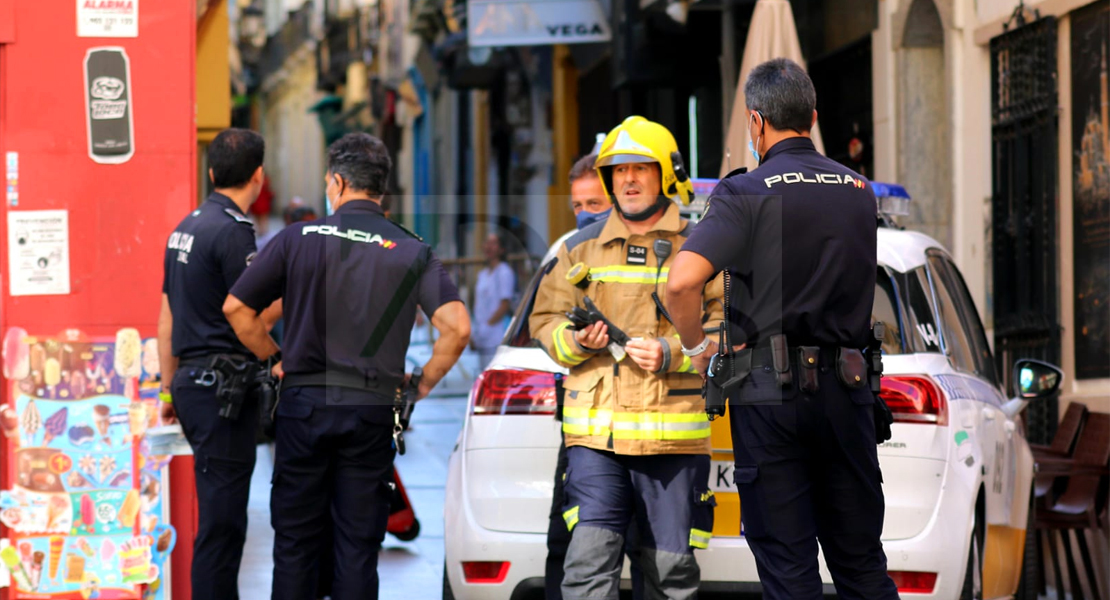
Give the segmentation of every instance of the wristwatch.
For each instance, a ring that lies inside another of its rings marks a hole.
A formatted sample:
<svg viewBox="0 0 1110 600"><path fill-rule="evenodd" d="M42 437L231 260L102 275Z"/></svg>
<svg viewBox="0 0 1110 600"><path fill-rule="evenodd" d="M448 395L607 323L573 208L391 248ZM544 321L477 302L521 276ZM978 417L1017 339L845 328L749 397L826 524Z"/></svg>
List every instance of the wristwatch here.
<svg viewBox="0 0 1110 600"><path fill-rule="evenodd" d="M681 350L684 355L688 357L692 357L697 356L704 352L708 347L710 343L710 338L706 335L700 344L691 349L687 349L684 345Z"/></svg>

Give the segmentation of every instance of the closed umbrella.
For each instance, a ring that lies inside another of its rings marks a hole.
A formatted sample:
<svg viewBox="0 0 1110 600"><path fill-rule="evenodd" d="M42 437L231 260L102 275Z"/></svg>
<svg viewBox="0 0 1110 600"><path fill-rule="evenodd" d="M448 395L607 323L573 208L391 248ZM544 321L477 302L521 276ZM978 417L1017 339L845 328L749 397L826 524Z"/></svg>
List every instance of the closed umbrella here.
<svg viewBox="0 0 1110 600"><path fill-rule="evenodd" d="M748 75L754 67L768 60L786 57L805 67L791 7L787 0L758 0L751 19L732 109L728 134L725 140L725 153L731 153L731 160L722 161L720 174L722 178L729 170L730 162L733 169L744 165L750 171L758 165L747 149L748 137L747 129L748 117L744 93L744 84ZM810 135L818 152L825 153L818 127L816 123Z"/></svg>

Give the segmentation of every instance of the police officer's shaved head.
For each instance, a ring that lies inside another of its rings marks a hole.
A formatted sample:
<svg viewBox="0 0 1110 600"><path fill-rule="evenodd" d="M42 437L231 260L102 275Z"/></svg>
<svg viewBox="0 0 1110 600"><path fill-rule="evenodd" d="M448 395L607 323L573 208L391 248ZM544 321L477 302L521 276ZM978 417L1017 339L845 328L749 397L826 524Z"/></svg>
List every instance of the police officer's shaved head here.
<svg viewBox="0 0 1110 600"><path fill-rule="evenodd" d="M813 122L813 114L816 104L816 96L814 86L806 71L793 61L785 58L778 58L757 65L750 73L744 85L746 105L749 110L759 111L770 125L778 130L791 130L801 133L809 132Z"/></svg>
<svg viewBox="0 0 1110 600"><path fill-rule="evenodd" d="M328 173L342 178L349 190L364 192L373 197L382 196L387 190L387 184L392 165L388 150L381 140L367 133L348 133L328 147Z"/></svg>
<svg viewBox="0 0 1110 600"><path fill-rule="evenodd" d="M230 128L219 133L207 147L207 159L214 187L218 189L233 189L240 188L247 184L258 168L262 166L264 159L264 141L261 135L254 131L238 128Z"/></svg>

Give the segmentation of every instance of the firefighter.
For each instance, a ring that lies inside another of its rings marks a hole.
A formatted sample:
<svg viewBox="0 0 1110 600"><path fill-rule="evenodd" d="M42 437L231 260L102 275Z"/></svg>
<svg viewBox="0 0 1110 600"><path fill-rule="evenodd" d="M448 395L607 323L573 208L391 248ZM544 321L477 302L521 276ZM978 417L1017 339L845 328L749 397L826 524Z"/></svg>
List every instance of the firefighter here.
<svg viewBox="0 0 1110 600"><path fill-rule="evenodd" d="M613 217L588 225L564 243L540 287L530 323L534 335L555 361L569 369L562 418L568 460L563 517L572 536L564 563L563 600L617 599L626 532L633 517L641 538L640 554L648 593L674 600L695 598L701 576L692 550L709 545L715 499L708 487L710 428L700 391L702 380L683 351L658 294L665 282L671 261L687 237L691 225L680 217L675 200L689 203L694 193L672 133L660 125L634 115L610 132L598 155L596 169L614 211ZM721 281L713 280L704 291L716 313L707 321L720 322ZM577 308L576 321L566 314Z"/></svg>

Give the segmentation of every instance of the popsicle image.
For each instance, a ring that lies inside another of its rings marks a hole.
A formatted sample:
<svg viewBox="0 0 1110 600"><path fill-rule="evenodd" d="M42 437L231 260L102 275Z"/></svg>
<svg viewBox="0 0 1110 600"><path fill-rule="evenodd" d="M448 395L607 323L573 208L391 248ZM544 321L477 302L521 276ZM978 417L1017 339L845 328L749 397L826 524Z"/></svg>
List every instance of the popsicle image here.
<svg viewBox="0 0 1110 600"><path fill-rule="evenodd" d="M88 557L94 557L95 552L85 537L79 537L75 545L78 549Z"/></svg>
<svg viewBox="0 0 1110 600"><path fill-rule="evenodd" d="M80 502L80 508L81 522L91 533L93 530L93 524L95 519L93 502L91 496L87 493L81 495Z"/></svg>
<svg viewBox="0 0 1110 600"><path fill-rule="evenodd" d="M52 536L49 540L49 576L51 580L56 581L61 558L62 551L64 547L65 538L61 536Z"/></svg>
<svg viewBox="0 0 1110 600"><path fill-rule="evenodd" d="M127 528L133 528L141 506L140 498L137 490L131 489L127 494L121 506L118 517L121 524Z"/></svg>
<svg viewBox="0 0 1110 600"><path fill-rule="evenodd" d="M114 369L121 378L138 378L141 374L141 361L142 341L137 329L131 328L119 329L116 335L114 362Z"/></svg>
<svg viewBox="0 0 1110 600"><path fill-rule="evenodd" d="M46 359L44 366L44 382L52 392L61 380L61 369L60 362L55 358L51 357Z"/></svg>
<svg viewBox="0 0 1110 600"><path fill-rule="evenodd" d="M21 427L27 439L27 445L32 445L34 437L41 426L42 422L41 416L34 401L30 399L21 416Z"/></svg>
<svg viewBox="0 0 1110 600"><path fill-rule="evenodd" d="M29 591L32 589L31 580L21 561L18 553L14 547L8 546L0 550L0 559L7 568L14 582L18 588Z"/></svg>
<svg viewBox="0 0 1110 600"><path fill-rule="evenodd" d="M20 380L26 378L30 373L30 364L29 347L24 341L28 334L24 329L17 327L8 328L5 334L3 345L3 376L9 380Z"/></svg>
<svg viewBox="0 0 1110 600"><path fill-rule="evenodd" d="M30 542L23 542L19 544L20 558L26 570L29 572L32 561L32 547Z"/></svg>
<svg viewBox="0 0 1110 600"><path fill-rule="evenodd" d="M141 363L142 369L150 379L157 379L160 374L160 365L158 353L158 342L157 338L149 338L143 342Z"/></svg>
<svg viewBox="0 0 1110 600"><path fill-rule="evenodd" d="M6 404L0 405L0 428L2 428L4 436L12 441L14 445L19 446L19 438L18 434L19 430L20 420L16 410Z"/></svg>
<svg viewBox="0 0 1110 600"><path fill-rule="evenodd" d="M68 409L64 407L57 411L47 419L44 425L45 432L43 446L49 445L52 439L63 434L66 430L68 414Z"/></svg>
<svg viewBox="0 0 1110 600"><path fill-rule="evenodd" d="M32 586L31 590L37 590L41 581L41 576L43 568L43 564L45 557L44 553L40 551L35 551L33 554L33 560L30 575Z"/></svg>
<svg viewBox="0 0 1110 600"><path fill-rule="evenodd" d="M116 547L110 538L105 538L101 546L100 555L101 562L107 565L116 552Z"/></svg>

